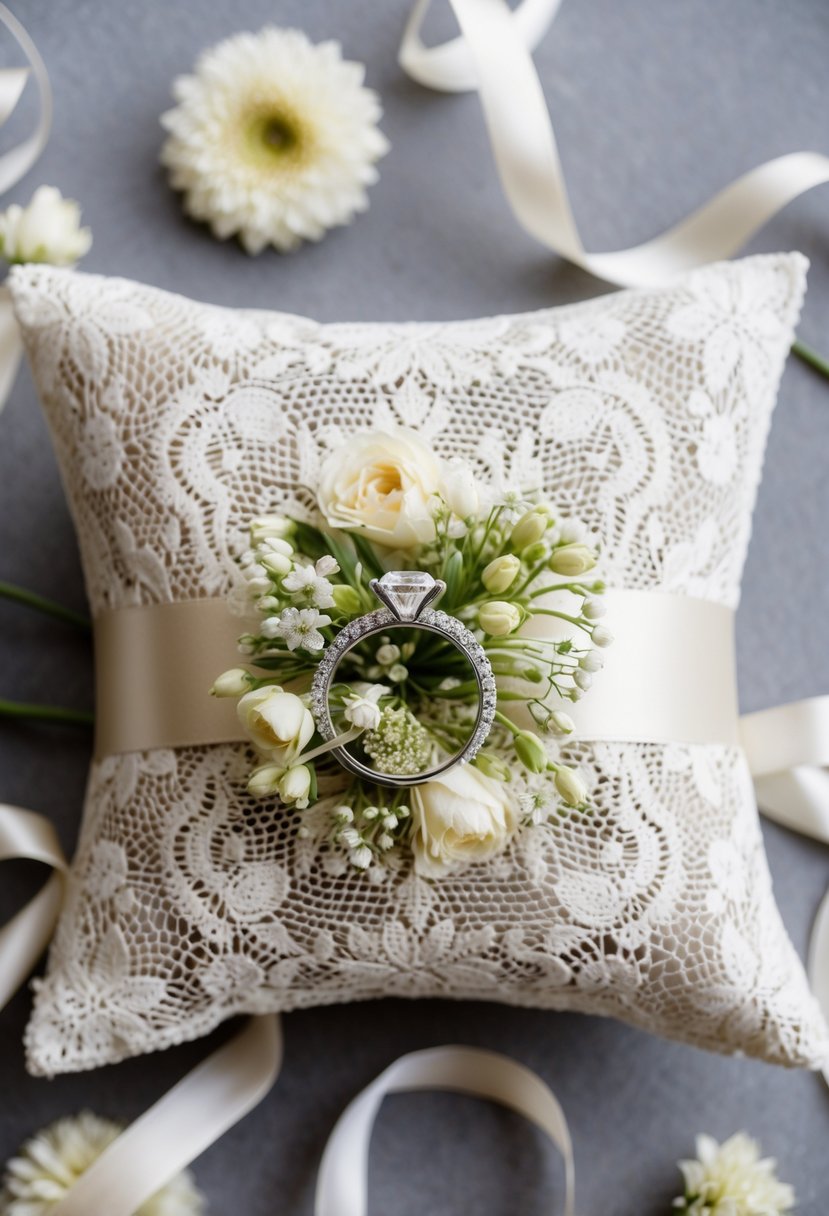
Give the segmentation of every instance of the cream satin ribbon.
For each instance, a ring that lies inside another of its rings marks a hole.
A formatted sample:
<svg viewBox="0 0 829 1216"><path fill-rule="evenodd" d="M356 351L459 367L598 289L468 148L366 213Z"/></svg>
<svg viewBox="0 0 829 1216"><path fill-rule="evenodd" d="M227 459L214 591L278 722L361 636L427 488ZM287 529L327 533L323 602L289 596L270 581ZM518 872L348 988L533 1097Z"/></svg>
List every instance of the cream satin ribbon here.
<svg viewBox="0 0 829 1216"><path fill-rule="evenodd" d="M431 0L417 0L398 52L400 65L415 80L437 91L478 91L501 184L517 221L542 244L603 280L621 286L654 286L705 263L730 257L783 207L811 188L829 181L829 156L805 151L782 156L745 174L673 228L642 245L614 252L591 254L584 249L571 208L553 128L542 87L530 53L550 25L560 6L560 0L524 0L513 14L504 0L449 0L463 36L433 48L425 48L419 32Z"/></svg>
<svg viewBox="0 0 829 1216"><path fill-rule="evenodd" d="M616 641L605 653L605 667L600 676L601 695L589 697L571 708L578 736L590 740L738 744L738 720L732 611L703 599L650 591L612 590L607 592L608 616ZM209 698L208 691L220 671L239 664L237 639L246 624L230 612L226 599L213 598L108 610L95 619L96 713L96 757L114 753L238 741L246 737L238 721L234 699ZM573 629L554 617L537 616L533 621L534 637L564 637ZM555 607L554 597L539 600L538 607ZM699 653L706 653L706 664L699 663Z"/></svg>

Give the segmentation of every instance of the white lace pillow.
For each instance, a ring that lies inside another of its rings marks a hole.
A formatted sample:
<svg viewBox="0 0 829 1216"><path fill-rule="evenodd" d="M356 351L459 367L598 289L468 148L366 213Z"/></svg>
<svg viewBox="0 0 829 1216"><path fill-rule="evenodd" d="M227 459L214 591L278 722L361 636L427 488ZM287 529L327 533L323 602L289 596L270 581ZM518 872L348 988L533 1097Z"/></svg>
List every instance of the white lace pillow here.
<svg viewBox="0 0 829 1216"><path fill-rule="evenodd" d="M289 315L214 308L124 281L36 267L17 268L11 279L16 308L58 453L78 532L92 612L225 594L251 516L288 505L302 511L324 446L345 432L397 422L420 430L441 453L464 455L486 478L539 482L561 507L598 527L606 555L603 572L613 586L689 595L735 608L769 419L804 289L805 259L780 255L711 267L668 289L624 292L574 306L521 316L436 325L319 324ZM266 814L243 791L250 758L240 743L118 754L93 762L83 825L67 899L27 1036L30 1068L38 1074L88 1068L204 1034L229 1015L393 995L477 998L608 1015L710 1049L745 1052L784 1064L816 1066L827 1053L827 1032L773 901L751 781L740 749L721 745L581 742L564 754L587 775L594 807L582 817L518 836L501 858L434 882L417 877L405 862L374 884L363 874L326 865L316 839L297 838L294 812Z"/></svg>

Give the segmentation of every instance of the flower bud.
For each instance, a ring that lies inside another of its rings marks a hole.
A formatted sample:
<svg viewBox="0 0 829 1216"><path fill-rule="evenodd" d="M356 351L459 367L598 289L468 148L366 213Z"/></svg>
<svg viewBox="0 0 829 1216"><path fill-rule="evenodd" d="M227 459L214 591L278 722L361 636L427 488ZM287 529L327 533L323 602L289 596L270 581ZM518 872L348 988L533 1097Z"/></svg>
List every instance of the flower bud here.
<svg viewBox="0 0 829 1216"><path fill-rule="evenodd" d="M520 570L520 562L517 556L510 554L505 554L493 559L485 568L481 576L481 580L486 590L492 594L500 594L506 591L514 581Z"/></svg>
<svg viewBox="0 0 829 1216"><path fill-rule="evenodd" d="M539 668L532 666L527 666L521 669L520 678L531 683L540 683L545 679L545 675Z"/></svg>
<svg viewBox="0 0 829 1216"><path fill-rule="evenodd" d="M594 673L602 669L604 665L604 658L595 650L591 650L581 657L579 661L579 667L586 672Z"/></svg>
<svg viewBox="0 0 829 1216"><path fill-rule="evenodd" d="M301 808L307 807L311 785L311 770L306 764L294 765L287 770L279 781L278 790L281 799L286 803L294 804Z"/></svg>
<svg viewBox="0 0 829 1216"><path fill-rule="evenodd" d="M263 798L272 796L278 792L279 783L285 771L281 766L270 763L256 768L249 776L247 784L247 790L254 797Z"/></svg>
<svg viewBox="0 0 829 1216"><path fill-rule="evenodd" d="M540 738L532 732L523 731L514 737L515 750L521 763L531 772L536 773L544 772L548 766L548 758L546 750Z"/></svg>
<svg viewBox="0 0 829 1216"><path fill-rule="evenodd" d="M210 695L217 697L239 697L249 690L251 678L246 670L241 668L235 668L227 671L219 676L210 689Z"/></svg>
<svg viewBox="0 0 829 1216"><path fill-rule="evenodd" d="M253 519L250 524L251 545L256 546L267 538L272 537L285 538L293 534L295 527L294 521L284 516L276 514L266 514Z"/></svg>
<svg viewBox="0 0 829 1216"><path fill-rule="evenodd" d="M361 837L358 831L352 827L347 827L339 833L339 841L345 846L349 848L358 848L361 843Z"/></svg>
<svg viewBox="0 0 829 1216"><path fill-rule="evenodd" d="M550 558L549 566L552 571L563 576L578 577L593 568L596 563L596 552L587 545L579 543L568 543L554 550Z"/></svg>
<svg viewBox="0 0 829 1216"><path fill-rule="evenodd" d="M603 648L612 644L613 640L613 636L605 626L600 624L595 626L592 632L592 640L594 645Z"/></svg>
<svg viewBox="0 0 829 1216"><path fill-rule="evenodd" d="M524 514L513 527L510 536L510 544L516 550L520 551L541 539L547 529L549 522L549 517L544 512L532 509Z"/></svg>
<svg viewBox="0 0 829 1216"><path fill-rule="evenodd" d="M573 677L574 681L578 687L585 691L589 690L592 684L592 677L590 673L578 667L574 672Z"/></svg>
<svg viewBox="0 0 829 1216"><path fill-rule="evenodd" d="M550 550L549 545L540 539L523 550L522 554L522 558L530 567L535 566L544 560L549 554Z"/></svg>
<svg viewBox="0 0 829 1216"><path fill-rule="evenodd" d="M472 468L463 460L456 458L448 463L443 477L443 496L450 510L461 519L466 519L477 514L480 502L478 489Z"/></svg>
<svg viewBox="0 0 829 1216"><path fill-rule="evenodd" d="M401 650L396 644L385 642L378 649L375 656L378 663L385 666L390 666L398 662L401 656Z"/></svg>
<svg viewBox="0 0 829 1216"><path fill-rule="evenodd" d="M335 808L334 815L338 822L345 824L352 822L354 817L352 808L344 804Z"/></svg>
<svg viewBox="0 0 829 1216"><path fill-rule="evenodd" d="M368 806L363 812L363 818L368 821L372 821L378 818L380 811L377 806Z"/></svg>
<svg viewBox="0 0 829 1216"><path fill-rule="evenodd" d="M337 609L344 614L353 615L360 613L362 606L360 597L356 589L347 584L334 584L331 589L331 594Z"/></svg>
<svg viewBox="0 0 829 1216"><path fill-rule="evenodd" d="M520 608L516 605L505 601L491 601L481 606L478 616L479 626L490 636L498 637L505 636L517 629L522 622L522 616Z"/></svg>
<svg viewBox="0 0 829 1216"><path fill-rule="evenodd" d="M361 845L353 850L350 854L350 861L358 870L366 870L370 866L372 859L372 854L370 848L366 845Z"/></svg>
<svg viewBox="0 0 829 1216"><path fill-rule="evenodd" d="M408 677L409 672L407 667L400 663L395 663L388 671L388 677L392 682L397 683L405 681Z"/></svg>
<svg viewBox="0 0 829 1216"><path fill-rule="evenodd" d="M511 769L503 759L494 753L487 751L480 751L474 761L474 765L487 777L504 782L510 782L512 775Z"/></svg>
<svg viewBox="0 0 829 1216"><path fill-rule="evenodd" d="M560 521L559 525L560 539L563 544L579 543L583 541L586 534L586 530L585 526L581 521L574 519L566 519Z"/></svg>
<svg viewBox="0 0 829 1216"><path fill-rule="evenodd" d="M288 574L292 570L293 563L290 557L283 553L272 550L268 550L263 552L259 559L259 565L265 569L270 573L278 577L282 577Z"/></svg>
<svg viewBox="0 0 829 1216"><path fill-rule="evenodd" d="M550 714L547 720L547 725L548 729L555 733L569 735L575 730L575 724L572 718L567 714L560 710L554 710Z"/></svg>
<svg viewBox="0 0 829 1216"><path fill-rule="evenodd" d="M566 766L560 766L556 771L554 780L557 791L568 805L579 807L584 805L587 795L587 788L583 780L576 771Z"/></svg>
<svg viewBox="0 0 829 1216"><path fill-rule="evenodd" d="M592 621L597 620L604 616L607 610L604 600L597 598L585 599L582 609L582 613L585 618Z"/></svg>
<svg viewBox="0 0 829 1216"><path fill-rule="evenodd" d="M387 851L393 847L394 843L394 838L386 833L382 833L377 839L378 847L383 851Z"/></svg>

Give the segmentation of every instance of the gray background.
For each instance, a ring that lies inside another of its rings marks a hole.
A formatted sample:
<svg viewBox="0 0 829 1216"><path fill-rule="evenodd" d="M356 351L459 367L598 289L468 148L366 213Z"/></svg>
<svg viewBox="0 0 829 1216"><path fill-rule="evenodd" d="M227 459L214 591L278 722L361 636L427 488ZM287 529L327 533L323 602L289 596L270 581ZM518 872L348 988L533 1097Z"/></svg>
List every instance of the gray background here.
<svg viewBox="0 0 829 1216"><path fill-rule="evenodd" d="M11 0L49 64L57 100L55 129L46 155L12 195L23 202L44 181L81 200L96 241L85 268L130 276L214 302L295 310L325 319L455 318L569 302L606 289L548 254L517 227L500 195L475 96L438 97L405 80L396 66L396 49L407 8L406 0L290 0L114 3L104 0ZM673 1161L690 1152L699 1129L722 1137L744 1127L759 1137L797 1189L803 1214L823 1212L829 1181L829 1099L820 1079L750 1062L715 1058L602 1020L472 1004L388 1002L294 1014L285 1019L287 1059L282 1079L263 1105L201 1158L196 1171L214 1211L310 1213L317 1159L334 1120L350 1097L400 1052L440 1042L479 1044L508 1053L536 1069L554 1086L572 1123L582 1212L618 1216L664 1213L678 1185ZM672 0L569 0L537 56L587 247L615 249L652 236L754 163L800 147L829 152L829 9L824 0ZM382 94L392 151L383 163L368 215L299 254L251 258L186 221L157 164L170 81L208 44L238 30L268 23L301 26L314 40L337 37ZM826 648L829 385L793 360L785 374L756 516L738 628L741 700L745 709L829 690L829 652ZM388 1101L376 1133L371 1174L372 1212L541 1214L560 1196L561 1167L523 1121L470 1099L422 1094ZM18 580L82 609L84 597L76 547L47 436L27 371L22 372L0 424L0 577ZM224 1036L97 1072L47 1082L25 1076L20 1043L30 998L22 992L0 1016L0 1158L43 1122L85 1106L123 1120L135 1117ZM82 733L0 725L0 798L48 813L71 851L78 824L90 740ZM70 631L0 603L0 695L91 705L91 660L86 644ZM794 204L754 241L755 250L802 249L813 262L801 337L829 352L829 195L824 187ZM801 953L828 876L824 849L767 823L764 828L778 900ZM35 888L38 875L6 865L0 887L0 914ZM2 136L4 146L32 109L29 97ZM0 63L20 62L4 34L0 35ZM429 24L436 35L451 28L438 12Z"/></svg>

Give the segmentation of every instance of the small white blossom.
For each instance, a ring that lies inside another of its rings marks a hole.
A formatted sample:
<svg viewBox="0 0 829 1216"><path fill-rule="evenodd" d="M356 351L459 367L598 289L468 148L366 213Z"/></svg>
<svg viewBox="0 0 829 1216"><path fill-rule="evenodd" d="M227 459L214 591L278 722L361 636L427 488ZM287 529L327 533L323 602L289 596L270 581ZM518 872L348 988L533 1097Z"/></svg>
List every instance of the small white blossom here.
<svg viewBox="0 0 829 1216"><path fill-rule="evenodd" d="M286 608L276 624L274 636L265 632L264 626L276 618L268 618L263 624L262 632L266 637L278 636L283 638L289 650L294 650L300 647L310 651L321 650L325 644L325 637L318 631L331 623L331 618L322 614L314 608Z"/></svg>
<svg viewBox="0 0 829 1216"><path fill-rule="evenodd" d="M343 845L351 849L356 849L362 844L359 832L354 828L345 828L340 834L339 838Z"/></svg>
<svg viewBox="0 0 829 1216"><path fill-rule="evenodd" d="M603 668L604 664L604 659L595 649L584 654L579 661L580 668L586 672L595 673Z"/></svg>
<svg viewBox="0 0 829 1216"><path fill-rule="evenodd" d="M399 825L397 817L394 813L389 813L384 816L382 821L383 827L387 830L392 830Z"/></svg>
<svg viewBox="0 0 829 1216"><path fill-rule="evenodd" d="M585 600L582 609L583 615L589 620L597 620L604 616L607 610L605 601L600 598L590 598Z"/></svg>
<svg viewBox="0 0 829 1216"><path fill-rule="evenodd" d="M378 837L377 842L379 848L384 851L387 851L393 847L394 841L390 835L383 833Z"/></svg>
<svg viewBox="0 0 829 1216"><path fill-rule="evenodd" d="M363 813L363 818L367 821L372 821L378 818L380 812L378 807L374 806L368 806Z"/></svg>
<svg viewBox="0 0 829 1216"><path fill-rule="evenodd" d="M408 677L408 668L404 665L400 663L396 663L388 670L388 676L393 682L398 683L405 681Z"/></svg>
<svg viewBox="0 0 829 1216"><path fill-rule="evenodd" d="M581 666L573 673L573 678L577 686L584 691L588 691L592 684L592 677L589 672L581 669Z"/></svg>
<svg viewBox="0 0 829 1216"><path fill-rule="evenodd" d="M354 817L352 808L346 805L341 805L335 808L334 815L337 820L342 823L348 823L352 822Z"/></svg>
<svg viewBox="0 0 829 1216"><path fill-rule="evenodd" d="M380 684L363 686L360 692L352 693L344 699L344 717L353 726L362 730L375 730L379 724L382 712L379 705L379 700L391 691L385 686Z"/></svg>
<svg viewBox="0 0 829 1216"><path fill-rule="evenodd" d="M332 607L335 603L332 586L323 572L333 573L339 568L331 557L325 557L318 560L315 565L295 565L282 581L283 589L293 594L299 594L307 598L315 607L322 608Z"/></svg>
<svg viewBox="0 0 829 1216"><path fill-rule="evenodd" d="M594 627L592 634L592 640L595 646L606 647L612 644L613 640L613 634L604 626L600 624Z"/></svg>

